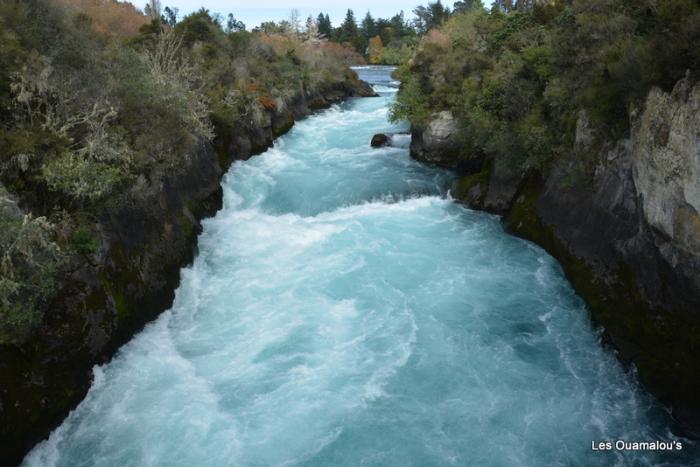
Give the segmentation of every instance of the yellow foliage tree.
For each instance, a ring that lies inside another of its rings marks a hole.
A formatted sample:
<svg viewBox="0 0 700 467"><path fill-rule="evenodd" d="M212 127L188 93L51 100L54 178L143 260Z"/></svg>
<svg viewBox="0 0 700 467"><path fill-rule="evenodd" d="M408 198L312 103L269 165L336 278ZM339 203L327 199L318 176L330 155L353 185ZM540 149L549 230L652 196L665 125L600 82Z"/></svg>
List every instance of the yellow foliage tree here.
<svg viewBox="0 0 700 467"><path fill-rule="evenodd" d="M384 47L380 36L378 35L371 38L369 42L368 49L368 57L371 64L380 64L383 56Z"/></svg>

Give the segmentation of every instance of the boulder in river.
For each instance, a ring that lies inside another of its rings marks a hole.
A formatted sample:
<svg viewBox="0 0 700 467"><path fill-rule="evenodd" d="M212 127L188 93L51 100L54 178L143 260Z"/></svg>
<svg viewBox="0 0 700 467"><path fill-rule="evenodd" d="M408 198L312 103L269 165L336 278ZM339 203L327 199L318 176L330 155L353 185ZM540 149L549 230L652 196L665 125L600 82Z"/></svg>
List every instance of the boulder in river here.
<svg viewBox="0 0 700 467"><path fill-rule="evenodd" d="M358 79L354 85L353 89L348 92L351 97L378 97L378 95L370 84L362 80Z"/></svg>
<svg viewBox="0 0 700 467"><path fill-rule="evenodd" d="M414 158L420 161L431 163L452 168L456 167L458 160L457 156L459 152L458 137L459 127L455 118L450 111L445 111L434 114L426 128L413 128L413 138L411 144L411 153Z"/></svg>
<svg viewBox="0 0 700 467"><path fill-rule="evenodd" d="M370 144L374 148L379 148L384 147L389 145L391 140L389 136L385 134L380 133L373 136Z"/></svg>

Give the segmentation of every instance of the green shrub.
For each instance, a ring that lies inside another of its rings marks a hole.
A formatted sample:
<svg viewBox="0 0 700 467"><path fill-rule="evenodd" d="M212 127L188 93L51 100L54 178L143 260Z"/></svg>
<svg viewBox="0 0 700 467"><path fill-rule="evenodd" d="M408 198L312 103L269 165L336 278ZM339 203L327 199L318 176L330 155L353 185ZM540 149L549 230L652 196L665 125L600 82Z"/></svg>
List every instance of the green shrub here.
<svg viewBox="0 0 700 467"><path fill-rule="evenodd" d="M505 13L496 8L488 12L480 8L453 15L440 31L433 31L420 42L414 55L401 72L403 85L392 112L393 117L405 119L423 127L433 112L449 109L462 121L460 139L466 146L462 152L466 156L477 153L518 163L526 169L545 170L555 158L571 152L577 112L585 108L593 124L611 139L623 137L629 130L629 108L642 103L653 85L669 89L689 71L692 78L699 79L700 49L694 45L700 40L700 4L690 0L642 0L633 2L621 0L575 0L568 2L551 2L528 9L521 8Z"/></svg>
<svg viewBox="0 0 700 467"><path fill-rule="evenodd" d="M54 227L44 218L35 218L29 215L21 216L9 215L5 212L0 212L0 344L19 343L25 340L42 320L45 307L55 290L57 272L64 258L62 251L52 239Z"/></svg>
<svg viewBox="0 0 700 467"><path fill-rule="evenodd" d="M78 253L87 254L91 254L96 252L98 248L98 240L94 233L88 228L82 226L77 228L72 234L70 238L70 248Z"/></svg>
<svg viewBox="0 0 700 467"><path fill-rule="evenodd" d="M56 5L52 0L0 1L0 344L23 342L43 319L45 309L59 286L60 268L69 255L95 253L100 246L100 230L92 227L104 206L117 206L145 191L159 189L163 179L188 167L188 159L200 144L214 138L213 123L222 134L230 135L244 127L268 125L270 111L283 111L303 90L314 93L357 78L346 65L360 56L340 45L286 31L276 34L223 31L216 17L201 9L173 27L148 20L129 8L131 24L120 22L118 31L105 30L114 18L94 17L116 11L76 2L70 10ZM35 215L23 215L13 203L8 211L3 205L8 199L5 186ZM125 37L137 24L143 24L137 37Z"/></svg>

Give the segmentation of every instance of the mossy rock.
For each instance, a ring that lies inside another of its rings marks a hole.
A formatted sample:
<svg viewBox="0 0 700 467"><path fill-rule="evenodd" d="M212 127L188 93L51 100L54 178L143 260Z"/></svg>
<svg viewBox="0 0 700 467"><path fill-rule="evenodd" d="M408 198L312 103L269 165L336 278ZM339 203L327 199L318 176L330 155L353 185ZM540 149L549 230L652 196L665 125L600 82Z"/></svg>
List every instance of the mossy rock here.
<svg viewBox="0 0 700 467"><path fill-rule="evenodd" d="M295 123L292 113L288 113L286 119L283 124L279 125L273 125L272 131L275 138L287 133L294 125Z"/></svg>
<svg viewBox="0 0 700 467"><path fill-rule="evenodd" d="M457 200L475 209L483 209L484 205L484 201L488 192L490 176L490 172L486 170L475 174L459 178L453 182L451 189L452 196Z"/></svg>

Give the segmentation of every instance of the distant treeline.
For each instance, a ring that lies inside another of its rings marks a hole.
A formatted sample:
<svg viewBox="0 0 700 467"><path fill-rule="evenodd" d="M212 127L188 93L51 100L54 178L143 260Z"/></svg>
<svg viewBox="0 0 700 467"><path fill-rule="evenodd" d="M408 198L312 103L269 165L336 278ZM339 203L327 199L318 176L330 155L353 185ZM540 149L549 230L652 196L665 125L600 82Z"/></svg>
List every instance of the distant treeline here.
<svg viewBox="0 0 700 467"><path fill-rule="evenodd" d="M451 9L439 0L413 9L414 19L407 19L403 10L389 18L374 18L369 10L360 22L353 9L348 9L344 19L340 25L334 26L328 14L321 12L316 17L310 16L304 20L297 9L291 9L289 18L278 22L268 21L254 28L253 32L264 32L268 34L307 35L349 46L371 63L378 64L399 64L409 59L415 50L419 38L430 30L443 24L453 15L475 7L484 8L481 0L456 1ZM225 17L216 17L227 31L246 31L246 25L237 19L232 13ZM177 8L164 7L161 21L173 27L177 24ZM496 7L504 10L518 7L507 0L500 0ZM160 8L156 1L155 5L146 7L146 14Z"/></svg>

